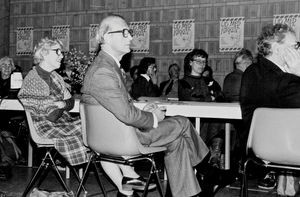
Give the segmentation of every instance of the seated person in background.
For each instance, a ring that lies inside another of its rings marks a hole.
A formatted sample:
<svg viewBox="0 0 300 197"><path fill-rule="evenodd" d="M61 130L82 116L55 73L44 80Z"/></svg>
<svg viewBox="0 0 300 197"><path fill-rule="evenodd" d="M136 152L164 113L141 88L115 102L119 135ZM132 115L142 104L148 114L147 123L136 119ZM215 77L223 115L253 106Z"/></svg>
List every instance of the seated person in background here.
<svg viewBox="0 0 300 197"><path fill-rule="evenodd" d="M241 85L242 76L247 67L253 63L253 57L251 51L250 51L246 49L241 49L241 50L237 52L234 58L233 62L234 70L225 77L223 85L223 91L225 95L225 100L228 102L239 102L240 89Z"/></svg>
<svg viewBox="0 0 300 197"><path fill-rule="evenodd" d="M0 73L1 77L0 78L0 99L5 98L17 98L18 89L11 90L11 85L12 73L16 71L16 68L14 64L13 59L6 56L0 59ZM0 111L1 126L0 129L3 130L12 131L11 127L10 129L11 124L10 124L12 119L19 121L23 121L24 117L22 112L16 111L4 110L6 111ZM18 69L18 72L20 72L20 69ZM1 102L0 100L0 104L1 106Z"/></svg>
<svg viewBox="0 0 300 197"><path fill-rule="evenodd" d="M128 92L132 93L131 92L131 89L133 82L137 79L138 75L138 66L136 65L134 66L129 69L129 75L127 74L125 78L126 81L125 81Z"/></svg>
<svg viewBox="0 0 300 197"><path fill-rule="evenodd" d="M61 76L54 70L60 67L63 56L61 49L62 45L60 41L44 38L35 46L33 56L35 65L25 78L21 89L18 94L18 97L22 103L26 111L29 111L32 117L34 126L39 135L46 138L53 139L55 147L62 156L72 165L78 165L87 162L87 150L83 144L81 130L81 123L79 117L72 117L69 112L74 106L74 99L66 87L66 84Z"/></svg>
<svg viewBox="0 0 300 197"><path fill-rule="evenodd" d="M12 73L15 69L15 65L14 64L13 59L6 56L0 59L0 69L1 73L0 84L0 96L1 98L6 97L8 97L10 90L10 78Z"/></svg>
<svg viewBox="0 0 300 197"><path fill-rule="evenodd" d="M214 80L213 75L213 71L211 67L207 65L207 62L202 73L202 77L203 77L205 82L209 89L210 94L212 97L212 101L220 102L224 101L224 95L218 82Z"/></svg>
<svg viewBox="0 0 300 197"><path fill-rule="evenodd" d="M131 95L134 99L138 99L138 98L143 96L146 97L157 97L161 94L160 93L158 85L157 72L156 62L155 58L151 57L144 57L140 62L138 70L139 75L138 75L137 79L133 82L131 90Z"/></svg>
<svg viewBox="0 0 300 197"><path fill-rule="evenodd" d="M170 79L162 82L160 85L160 90L162 98L163 97L174 98L178 98L178 89L180 88L181 84L180 85L181 81L179 78L180 74L180 68L178 64L174 63L169 66L168 71Z"/></svg>
<svg viewBox="0 0 300 197"><path fill-rule="evenodd" d="M130 75L133 81L135 81L138 77L138 67L139 69L138 65L136 65L130 68Z"/></svg>
<svg viewBox="0 0 300 197"><path fill-rule="evenodd" d="M208 56L206 52L204 50L200 49L194 49L193 51L187 54L184 60L184 75L183 80L182 78L184 84L183 88L180 88L178 93L179 99L179 100L192 101L212 101L209 90L201 74L202 74L203 71L206 64L206 60Z"/></svg>
<svg viewBox="0 0 300 197"><path fill-rule="evenodd" d="M184 78L181 80L184 80L186 85L185 84L183 88L179 89L179 100L190 101L200 101L212 102L214 98L214 95L212 95L202 75L208 59L208 54L204 50L200 49L195 49L187 54L184 60L185 66L184 64L185 71ZM224 124L217 122L213 119L206 119L201 121L200 136L210 148L211 152L211 156L210 161L215 167L221 168L221 151L223 146L224 130Z"/></svg>

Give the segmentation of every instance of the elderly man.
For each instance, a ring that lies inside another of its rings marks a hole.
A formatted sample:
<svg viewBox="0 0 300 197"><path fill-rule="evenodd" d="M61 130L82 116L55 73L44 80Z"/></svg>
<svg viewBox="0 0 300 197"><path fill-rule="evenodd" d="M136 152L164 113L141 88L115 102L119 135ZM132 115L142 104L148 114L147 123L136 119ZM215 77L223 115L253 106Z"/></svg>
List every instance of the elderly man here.
<svg viewBox="0 0 300 197"><path fill-rule="evenodd" d="M240 98L243 120L246 127L245 137L248 134L254 110L260 107L285 108L300 108L300 77L299 79L300 62L299 43L296 38L294 31L287 24L276 24L274 25L265 26L257 40L257 47L259 55L257 63L250 65L243 74ZM267 189L271 189L275 187L276 182L274 174L268 173L266 177L259 182L259 187ZM243 141L244 147L246 147L246 141Z"/></svg>
<svg viewBox="0 0 300 197"><path fill-rule="evenodd" d="M195 166L199 172L199 164L208 153L208 149L187 118L177 116L165 119L165 109L154 104L149 105L143 110L136 108L126 88L120 70L120 66L119 62L123 55L130 52L130 45L132 38L132 33L123 17L116 15L110 15L102 20L97 33L97 37L101 45L101 50L86 74L82 90L82 101L91 104L98 104L103 106L117 117L121 121L126 124L136 128L136 133L141 143L147 146L164 146L168 149L165 154L165 164L172 194L175 197L183 197L199 195L201 189L194 171Z"/></svg>

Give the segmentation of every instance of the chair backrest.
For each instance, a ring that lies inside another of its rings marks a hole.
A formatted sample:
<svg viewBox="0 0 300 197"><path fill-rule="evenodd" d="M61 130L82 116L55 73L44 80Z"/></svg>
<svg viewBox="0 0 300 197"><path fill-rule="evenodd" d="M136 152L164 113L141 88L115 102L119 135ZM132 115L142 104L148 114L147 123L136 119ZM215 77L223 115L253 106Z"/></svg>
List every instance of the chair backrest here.
<svg viewBox="0 0 300 197"><path fill-rule="evenodd" d="M53 140L45 138L40 137L37 133L35 127L34 127L32 118L29 111L25 111L26 115L29 128L30 134L30 135L32 139L37 145L38 146L49 145L53 145Z"/></svg>
<svg viewBox="0 0 300 197"><path fill-rule="evenodd" d="M269 162L272 162L280 164L295 165L300 165L300 109L295 108L293 109L271 108L259 108L254 111L247 143L247 148L252 149L254 153L257 157Z"/></svg>
<svg viewBox="0 0 300 197"><path fill-rule="evenodd" d="M82 124L83 139L85 144L95 151L100 153L119 156L134 155L141 154L140 149L142 145L140 143L136 135L135 127L128 126L119 120L109 111L100 105L94 105L90 104L80 103L80 113Z"/></svg>

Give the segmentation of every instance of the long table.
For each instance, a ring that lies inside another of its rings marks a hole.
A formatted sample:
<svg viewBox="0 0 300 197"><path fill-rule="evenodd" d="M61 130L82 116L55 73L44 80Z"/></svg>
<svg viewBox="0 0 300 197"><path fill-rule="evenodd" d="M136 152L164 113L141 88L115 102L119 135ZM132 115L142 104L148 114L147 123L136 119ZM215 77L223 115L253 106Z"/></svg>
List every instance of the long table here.
<svg viewBox="0 0 300 197"><path fill-rule="evenodd" d="M226 103L204 102L196 102L174 101L169 101L161 100L157 101L151 100L147 101L134 102L135 106L141 109L149 102L155 102L160 106L164 106L167 108L166 115L169 116L180 115L188 117L193 117L196 119L195 126L198 132L200 132L200 118L213 118L230 120L232 119L236 120L238 119L242 119L240 106L239 103ZM225 125L225 169L230 169L230 124L228 121ZM0 105L0 110L25 110L21 104L18 100L14 99L4 99ZM32 149L33 148L29 147L28 160L28 166L32 166ZM79 101L80 100L76 99L74 108L70 111L77 113L79 112Z"/></svg>

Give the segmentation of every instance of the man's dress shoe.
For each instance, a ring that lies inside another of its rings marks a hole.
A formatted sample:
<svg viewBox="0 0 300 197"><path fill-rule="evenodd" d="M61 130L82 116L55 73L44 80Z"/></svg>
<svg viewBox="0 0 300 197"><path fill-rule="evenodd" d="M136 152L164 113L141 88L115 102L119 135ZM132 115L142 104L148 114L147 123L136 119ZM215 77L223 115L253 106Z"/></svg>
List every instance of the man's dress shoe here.
<svg viewBox="0 0 300 197"><path fill-rule="evenodd" d="M139 197L139 194L138 196L137 192L134 191L132 195L126 195L118 191L117 196L118 197Z"/></svg>
<svg viewBox="0 0 300 197"><path fill-rule="evenodd" d="M142 177L140 176L137 178L123 177L122 182L122 189L127 191L134 190L140 190L140 191L144 190L146 185L146 180ZM152 183L150 183L148 189L149 190L154 189L156 186L156 184Z"/></svg>

